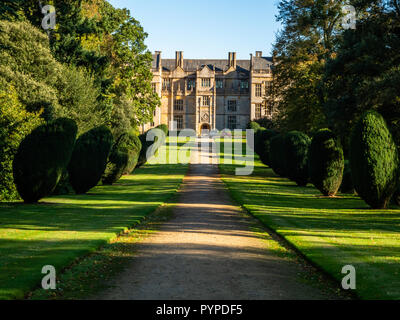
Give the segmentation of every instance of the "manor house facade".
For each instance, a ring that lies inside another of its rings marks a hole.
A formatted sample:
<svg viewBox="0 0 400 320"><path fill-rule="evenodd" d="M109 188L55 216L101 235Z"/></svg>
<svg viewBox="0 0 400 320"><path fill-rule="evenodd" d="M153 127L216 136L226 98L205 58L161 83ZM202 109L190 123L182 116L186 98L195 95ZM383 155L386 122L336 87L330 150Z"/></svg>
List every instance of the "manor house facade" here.
<svg viewBox="0 0 400 320"><path fill-rule="evenodd" d="M153 74L152 88L161 97L161 105L154 113L154 122L145 126L144 131L160 124L167 124L170 130L193 129L199 134L202 130L245 129L250 120L272 115L272 110L265 103L265 97L269 83L272 79L272 58L264 57L261 51L257 51L254 57L251 53L249 60L236 60L236 52L230 52L227 60L197 60L183 59L183 52L176 52L176 59L162 59L161 52L157 51L153 56L152 70Z"/></svg>

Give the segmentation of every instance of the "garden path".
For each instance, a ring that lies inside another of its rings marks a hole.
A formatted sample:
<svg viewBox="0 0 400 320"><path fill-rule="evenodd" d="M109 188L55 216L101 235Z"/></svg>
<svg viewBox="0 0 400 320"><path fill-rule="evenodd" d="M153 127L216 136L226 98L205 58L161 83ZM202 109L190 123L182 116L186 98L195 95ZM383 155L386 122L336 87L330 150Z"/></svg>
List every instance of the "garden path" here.
<svg viewBox="0 0 400 320"><path fill-rule="evenodd" d="M309 281L306 268L291 258L278 255L274 250L278 244L273 240L263 240L252 231L255 221L243 213L240 207L233 204L225 187L219 176L216 155L209 151L202 151L198 148L192 152L192 159L188 174L184 180L179 197L179 202L174 209L174 218L161 227L160 231L140 242L137 247L137 253L125 270L114 279L111 288L99 295L97 299L143 300L156 299L167 300L178 299L201 300L205 299L222 300L307 299L334 299L338 298L317 281ZM208 142L203 137L202 142Z"/></svg>

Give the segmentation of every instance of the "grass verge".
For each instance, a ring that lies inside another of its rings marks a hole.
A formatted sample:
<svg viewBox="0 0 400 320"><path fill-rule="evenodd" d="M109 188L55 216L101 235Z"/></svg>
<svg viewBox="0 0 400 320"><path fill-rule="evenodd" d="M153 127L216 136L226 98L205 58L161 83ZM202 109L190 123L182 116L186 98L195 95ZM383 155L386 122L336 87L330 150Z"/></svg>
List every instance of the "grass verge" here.
<svg viewBox="0 0 400 320"><path fill-rule="evenodd" d="M97 186L85 195L75 195L57 196L44 199L38 204L32 205L27 205L20 202L8 203L0 203L0 299L22 299L40 284L43 276L41 272L43 266L52 264L59 273L78 259L91 253L110 242L142 221L149 214L169 200L176 192L189 166L178 164L145 165L136 171L134 175L124 177L117 183L112 186Z"/></svg>
<svg viewBox="0 0 400 320"><path fill-rule="evenodd" d="M345 275L340 272L345 265L352 265L356 268L357 276L357 285L356 294L363 299L400 299L400 211L397 207L386 210L372 210L360 199L353 195L340 195L336 198L323 198L318 191L310 185L306 187L299 187L288 180L277 176L256 158L254 171L251 176L235 176L236 165L220 164L221 175L233 198L249 212L263 223L285 239L311 262L329 274L340 283Z"/></svg>

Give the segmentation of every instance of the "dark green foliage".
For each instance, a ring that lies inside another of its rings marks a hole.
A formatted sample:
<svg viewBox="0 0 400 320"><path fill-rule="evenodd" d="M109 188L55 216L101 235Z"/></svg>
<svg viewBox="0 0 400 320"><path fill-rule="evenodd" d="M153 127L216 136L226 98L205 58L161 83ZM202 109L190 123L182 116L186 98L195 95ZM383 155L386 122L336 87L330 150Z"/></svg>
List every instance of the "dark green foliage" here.
<svg viewBox="0 0 400 320"><path fill-rule="evenodd" d="M111 185L119 180L122 176L128 165L129 161L129 155L126 149L120 147L118 143L114 145L110 155L108 161L105 171L102 177L102 183L105 185Z"/></svg>
<svg viewBox="0 0 400 320"><path fill-rule="evenodd" d="M255 153L259 155L262 149L263 136L265 133L266 129L262 127L260 127L260 129L255 132L254 137L254 149Z"/></svg>
<svg viewBox="0 0 400 320"><path fill-rule="evenodd" d="M87 192L98 184L106 167L109 154L113 144L113 137L111 132L106 126L101 126L90 130L79 137L76 143L68 169L71 185L77 194L83 194Z"/></svg>
<svg viewBox="0 0 400 320"><path fill-rule="evenodd" d="M28 134L35 128L42 124L43 122L39 114L30 113L25 110L23 106L19 103L16 90L11 85L3 88L0 84L0 171L0 201L8 201L17 200L19 196L14 184L13 175L13 170L12 165L14 156L17 151L21 141Z"/></svg>
<svg viewBox="0 0 400 320"><path fill-rule="evenodd" d="M140 152L142 145L140 140L135 134L131 133L123 133L119 138L114 145L110 154L106 169L103 175L102 180L103 184L110 185L116 182L120 179L123 174L128 174L132 173L135 168L137 164Z"/></svg>
<svg viewBox="0 0 400 320"><path fill-rule="evenodd" d="M131 174L134 170L137 164L140 152L142 148L142 145L140 140L138 136L137 136L133 133L126 133L122 135L121 136L118 142L119 147L117 148L122 149L128 154L129 160L128 158L128 163L123 173L124 174Z"/></svg>
<svg viewBox="0 0 400 320"><path fill-rule="evenodd" d="M370 206L377 209L386 208L392 196L396 189L398 181L399 163L398 151L391 134L387 126L386 122L380 114L374 111L367 111L360 119L355 126L351 135L350 152L350 162L352 175L355 189L361 198Z"/></svg>
<svg viewBox="0 0 400 320"><path fill-rule="evenodd" d="M168 126L164 124L160 124L160 125L155 128L158 129L159 129L163 131L166 137L167 135L168 137L168 131L169 133Z"/></svg>
<svg viewBox="0 0 400 320"><path fill-rule="evenodd" d="M52 193L52 195L65 195L73 193L74 191L70 183L68 171L69 170L65 169L56 187Z"/></svg>
<svg viewBox="0 0 400 320"><path fill-rule="evenodd" d="M311 139L305 134L297 131L293 131L285 134L284 152L284 156L281 160L284 162L285 170L287 177L291 180L295 182L300 186L306 186L308 182L308 153L309 147L311 143Z"/></svg>
<svg viewBox="0 0 400 320"><path fill-rule="evenodd" d="M160 146L165 142L165 135L164 137L164 141L158 141L158 136L154 136L154 141L147 141L147 136L152 129L151 129L146 132L140 135L139 138L142 145L141 152L140 150L139 158L137 163L137 167L140 167L144 165L147 161L147 153L151 154L155 154L155 153ZM152 148L150 152L149 148Z"/></svg>
<svg viewBox="0 0 400 320"><path fill-rule="evenodd" d="M283 159L284 157L284 151L285 135L283 134L277 134L270 139L270 160L271 166L274 172L278 175L284 177L286 177L286 175L284 163Z"/></svg>
<svg viewBox="0 0 400 320"><path fill-rule="evenodd" d="M396 190L392 198L392 201L395 205L400 206L400 185L399 185Z"/></svg>
<svg viewBox="0 0 400 320"><path fill-rule="evenodd" d="M247 128L247 129L251 129L255 131L253 132L255 132L261 128L261 127L257 122L253 121L252 121L248 123Z"/></svg>
<svg viewBox="0 0 400 320"><path fill-rule="evenodd" d="M343 193L350 194L354 194L354 187L352 178L351 174L351 170L350 163L348 160L345 160L345 163L343 177L342 183L340 188L340 192Z"/></svg>
<svg viewBox="0 0 400 320"><path fill-rule="evenodd" d="M268 129L264 130L261 130L257 131L257 147L258 154L263 164L270 166L271 166L270 151L270 142L271 138L278 134L275 131Z"/></svg>
<svg viewBox="0 0 400 320"><path fill-rule="evenodd" d="M322 129L314 134L309 151L309 175L311 183L326 196L335 196L337 193L342 181L344 168L344 157L342 148L339 140L335 134L329 129Z"/></svg>
<svg viewBox="0 0 400 320"><path fill-rule="evenodd" d="M147 161L147 152L148 148L152 145L153 142L152 141L148 141L146 140L147 132L140 135L139 138L140 141L142 146L137 163L137 167L140 167L144 165Z"/></svg>
<svg viewBox="0 0 400 320"><path fill-rule="evenodd" d="M274 127L274 122L270 119L266 117L263 117L263 118L255 120L255 122L259 124L261 128L262 127L268 129L273 129Z"/></svg>
<svg viewBox="0 0 400 320"><path fill-rule="evenodd" d="M53 192L63 173L70 160L74 147L77 131L76 123L71 119L61 118L47 124L38 127L22 141L14 158L13 167L14 182L21 197L26 203L34 203Z"/></svg>

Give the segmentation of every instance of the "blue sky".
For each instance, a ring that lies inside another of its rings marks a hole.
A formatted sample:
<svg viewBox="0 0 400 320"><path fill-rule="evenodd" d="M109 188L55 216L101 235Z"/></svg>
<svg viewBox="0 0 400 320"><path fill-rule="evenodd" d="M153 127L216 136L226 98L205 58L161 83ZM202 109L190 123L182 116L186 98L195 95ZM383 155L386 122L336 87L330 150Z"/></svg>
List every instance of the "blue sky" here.
<svg viewBox="0 0 400 320"><path fill-rule="evenodd" d="M270 55L275 36L280 27L275 18L277 11L277 0L203 0L199 1L191 0L110 0L109 2L116 7L130 9L133 17L140 21L145 30L149 34L146 43L152 52L158 50L163 51L163 58L174 58L176 51L184 51L184 58L190 59L209 58L222 59L227 57L230 51L237 52L237 59L249 59L249 54L259 50L265 55Z"/></svg>

